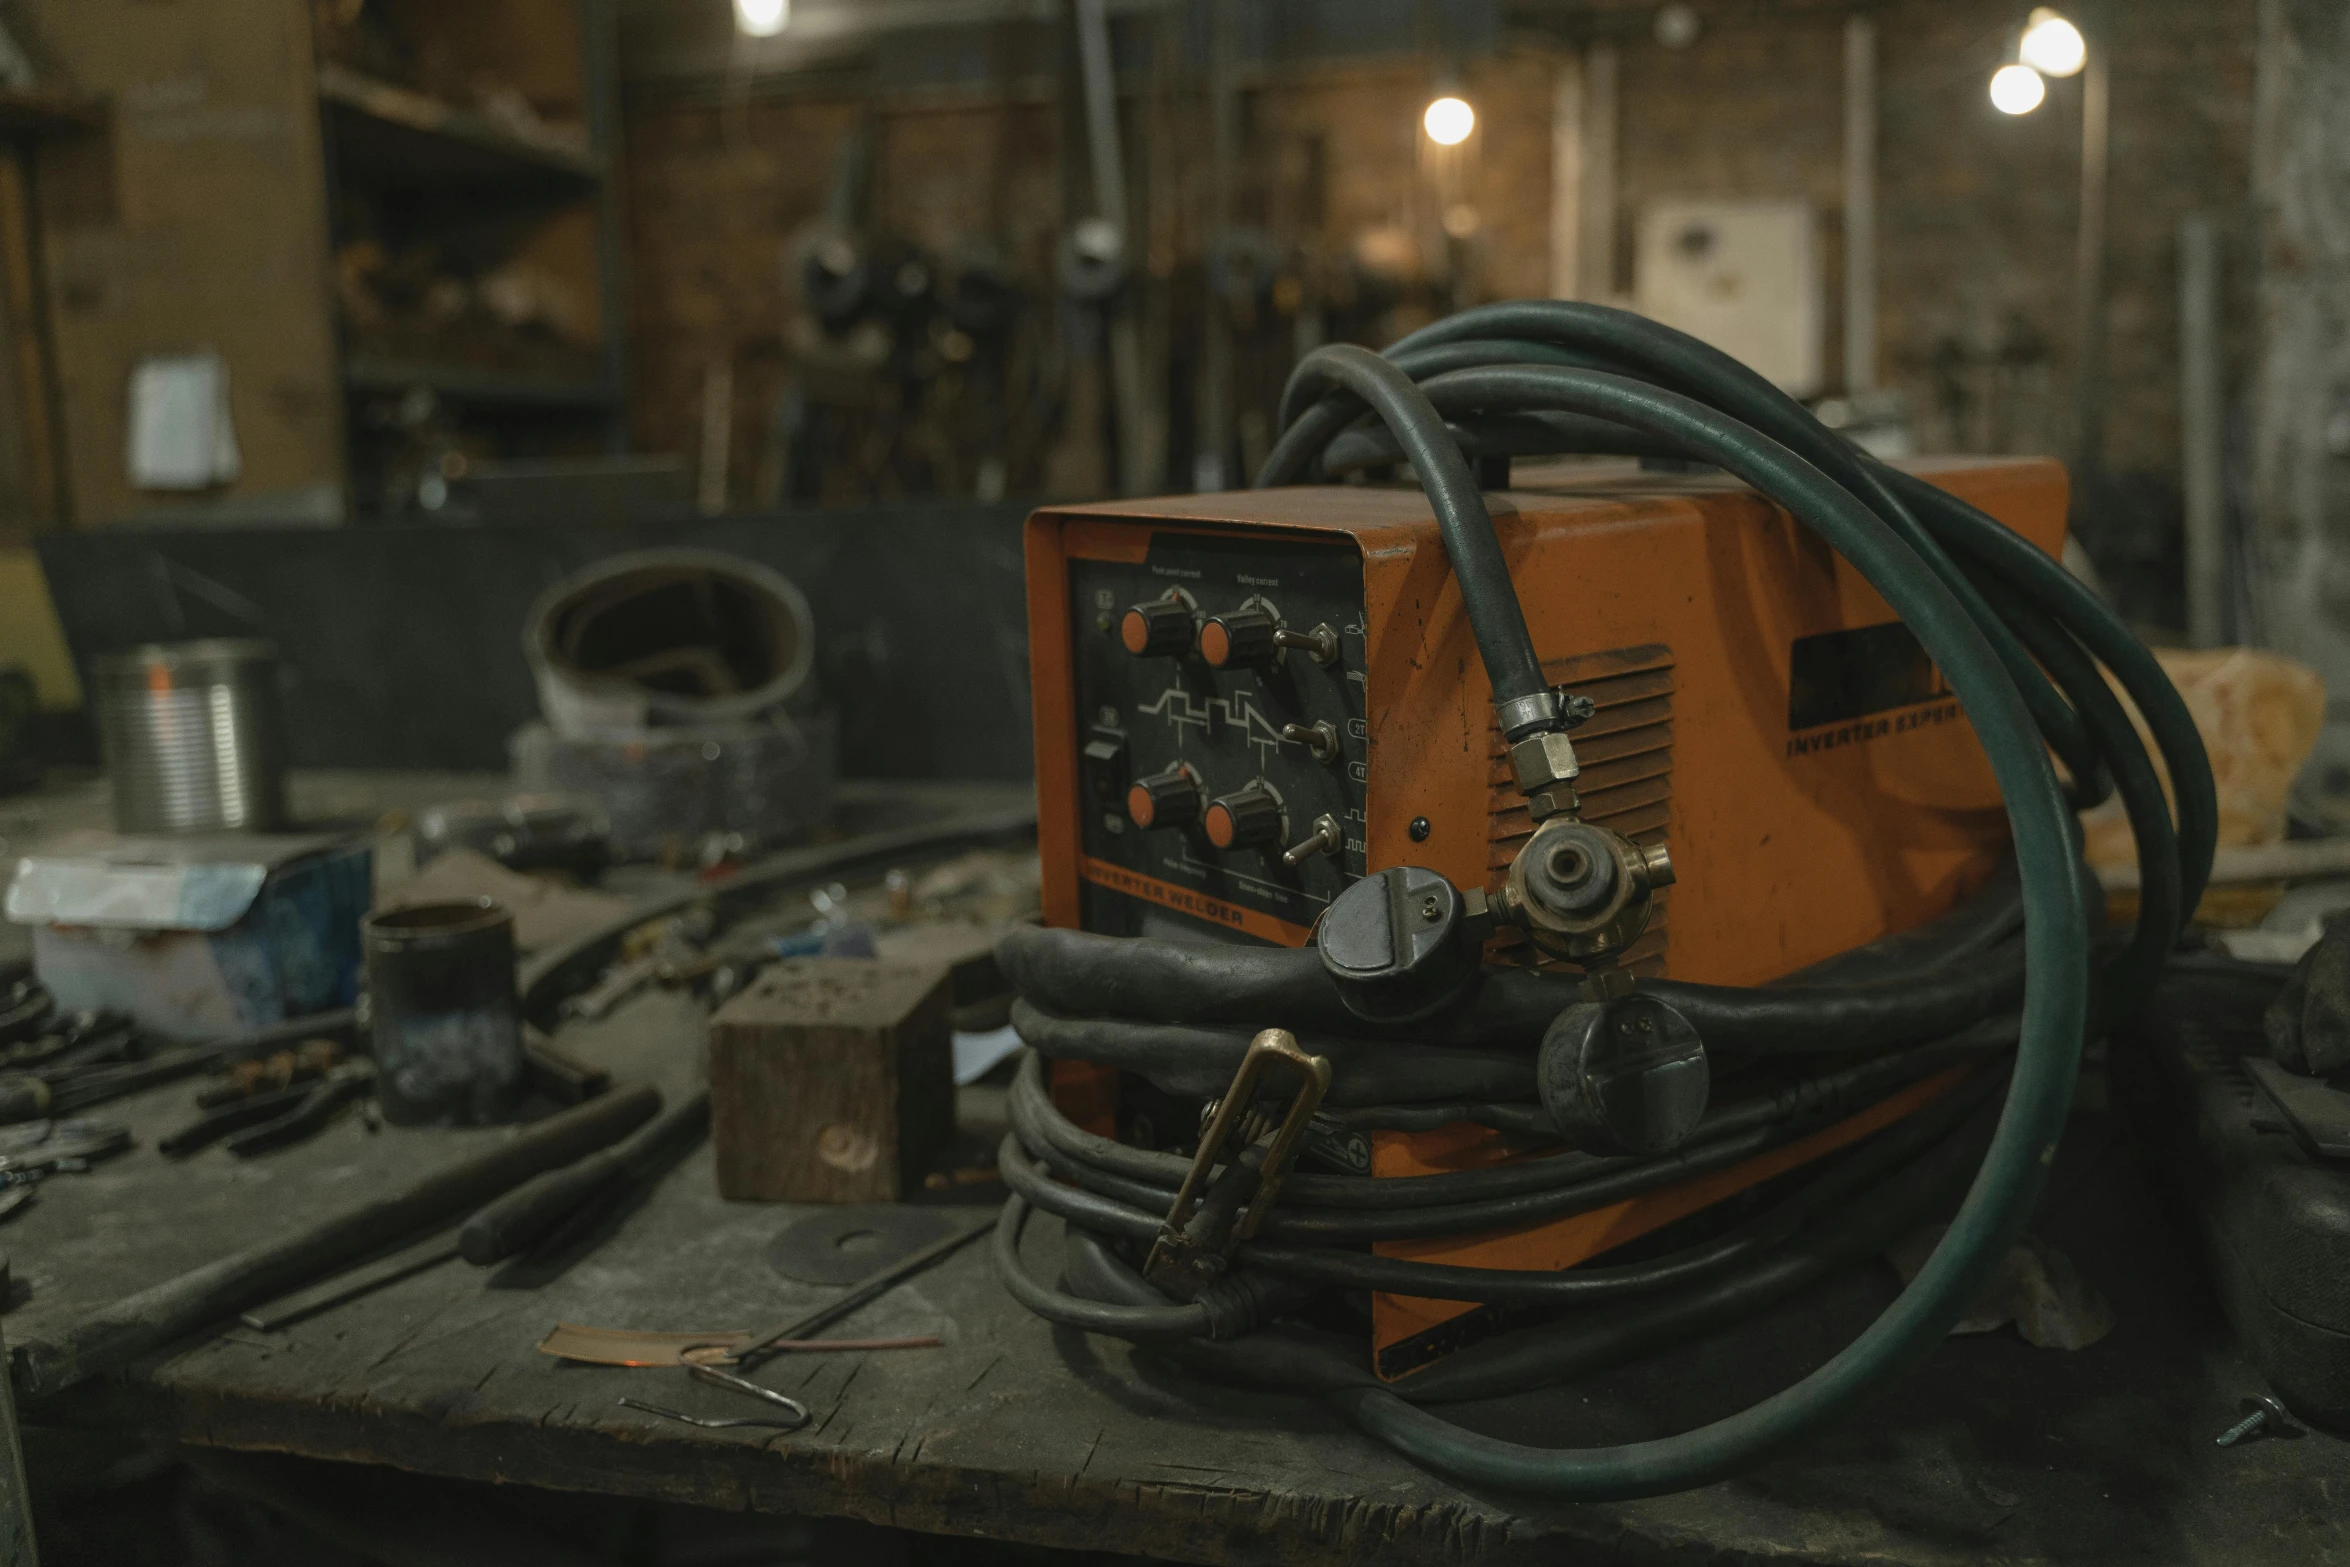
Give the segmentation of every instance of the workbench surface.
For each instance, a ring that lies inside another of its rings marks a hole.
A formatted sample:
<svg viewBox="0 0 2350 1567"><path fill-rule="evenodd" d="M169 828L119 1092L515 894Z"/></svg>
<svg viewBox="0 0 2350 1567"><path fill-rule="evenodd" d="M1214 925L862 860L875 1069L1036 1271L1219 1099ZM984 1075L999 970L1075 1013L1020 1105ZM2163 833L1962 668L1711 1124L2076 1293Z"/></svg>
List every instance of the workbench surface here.
<svg viewBox="0 0 2350 1567"><path fill-rule="evenodd" d="M909 1528L1207 1562L2321 1562L2350 1555L2340 1504L2350 1450L2328 1436L2212 1445L2259 1382L2234 1350L2186 1243L2157 1210L2117 1123L2077 1117L2037 1226L2113 1304L2119 1325L2105 1341L2076 1354L2028 1348L2009 1331L1949 1341L1922 1370L1828 1435L1741 1481L1625 1505L1548 1508L1466 1491L1416 1470L1310 1399L1211 1388L1110 1342L1053 1329L1012 1304L991 1278L983 1240L829 1330L836 1336L942 1335L940 1348L782 1357L758 1373L816 1411L805 1431L701 1431L615 1406L624 1392L708 1416L748 1413L747 1402L669 1369L606 1369L558 1363L533 1348L556 1323L692 1332L765 1327L836 1292L786 1280L766 1258L771 1240L805 1209L721 1203L706 1146L569 1257L484 1271L454 1260L274 1333L230 1326L20 1411L37 1446L43 1425L109 1426L198 1444L386 1464L427 1473L768 1511L862 1518ZM150 1145L188 1112L188 1084L93 1111L134 1125L141 1146L84 1176L59 1178L0 1233L17 1281L1 1330L12 1347L45 1339L87 1311L369 1191L412 1178L501 1132L369 1131L348 1118L309 1144L243 1164L217 1150L168 1166ZM1892 1271L1873 1265L1821 1286L1737 1331L1576 1387L1454 1410L1480 1430L1564 1444L1655 1437L1745 1405L1833 1353L1893 1295ZM694 1079L699 1013L658 990L564 1037L578 1053L676 1094ZM993 1134L1002 1096L981 1088L963 1094L965 1132L976 1148ZM1041 1217L1030 1228L1031 1267L1050 1275L1060 1226ZM956 1209L964 1223L986 1219L995 1194L981 1187Z"/></svg>

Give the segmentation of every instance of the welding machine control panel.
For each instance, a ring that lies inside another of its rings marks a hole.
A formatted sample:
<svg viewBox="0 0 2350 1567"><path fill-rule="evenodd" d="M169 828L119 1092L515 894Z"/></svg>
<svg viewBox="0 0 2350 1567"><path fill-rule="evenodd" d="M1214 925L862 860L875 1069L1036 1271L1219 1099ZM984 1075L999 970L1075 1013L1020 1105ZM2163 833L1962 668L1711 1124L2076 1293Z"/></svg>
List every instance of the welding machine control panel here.
<svg viewBox="0 0 2350 1567"><path fill-rule="evenodd" d="M1153 529L1142 560L1071 559L1069 565L1080 770L1085 925L1110 934L1199 931L1295 945L1341 888L1364 873L1364 806L1367 771L1362 562L1352 540L1332 543Z"/></svg>

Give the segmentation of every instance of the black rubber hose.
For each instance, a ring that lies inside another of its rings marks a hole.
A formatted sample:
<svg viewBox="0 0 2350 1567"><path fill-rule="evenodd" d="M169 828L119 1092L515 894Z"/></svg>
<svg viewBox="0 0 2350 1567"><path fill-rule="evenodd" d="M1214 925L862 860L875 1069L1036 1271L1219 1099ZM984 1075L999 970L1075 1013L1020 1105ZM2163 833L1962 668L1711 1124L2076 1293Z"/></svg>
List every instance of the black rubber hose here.
<svg viewBox="0 0 2350 1567"><path fill-rule="evenodd" d="M1891 529L1959 603L1990 646L2045 737L2070 768L2087 762L2088 741L2075 716L2005 624L1992 615L1959 569L1887 481L1885 469L1840 437L1751 368L1708 344L1629 312L1569 301L1514 301L1463 311L1405 337L1387 350L1400 364L1447 344L1498 339L1561 350L1584 357L1589 367L1686 395L1812 466ZM1327 384L1309 354L1294 371L1284 397L1284 414ZM1653 439L1677 440L1677 435L1622 419ZM1731 466L1682 442L1685 455L1726 468ZM1570 411L1611 418L1603 411L1579 408Z"/></svg>
<svg viewBox="0 0 2350 1567"><path fill-rule="evenodd" d="M2001 865L1981 886L1946 912L1926 922L1810 964L1770 983L1767 988L1795 988L1918 983L1949 965L1982 956L2021 933L2023 911L2021 884L2012 858Z"/></svg>
<svg viewBox="0 0 2350 1567"><path fill-rule="evenodd" d="M1568 1152L1480 1169L1396 1178L1294 1172L1285 1179L1283 1201L1293 1206L1358 1208L1428 1206L1554 1188L1634 1165L1633 1158ZM1130 1146L1081 1129L1063 1117L1044 1091L1040 1060L1032 1054L1017 1068L1008 1101L1013 1129L1025 1147L1043 1153L1059 1168L1101 1170L1151 1189L1150 1205L1159 1213L1189 1171L1189 1158Z"/></svg>
<svg viewBox="0 0 2350 1567"><path fill-rule="evenodd" d="M1099 936L1083 932L1022 926L1009 931L995 950L999 965L1014 987L1062 1013L1149 1017L1178 1022L1244 1024L1270 1017L1296 1027L1438 1044L1537 1041L1552 1017L1580 991L1580 978L1522 970L1488 970L1482 990L1465 1005L1432 1022L1379 1026L1349 1012L1316 954L1305 950ZM2021 883L2011 859L1950 910L1924 923L1809 965L1763 988L1905 985L1918 983L1961 959L1987 952L2022 930Z"/></svg>
<svg viewBox="0 0 2350 1567"><path fill-rule="evenodd" d="M1465 457L1472 460L1496 456L1519 457L1574 453L1604 453L1622 456L1676 458L1681 454L1673 444L1649 438L1606 421L1568 414L1540 413L1448 422L1448 432ZM1349 430L1332 442L1321 461L1321 472L1333 476L1393 465L1406 460L1399 441L1383 426L1371 425Z"/></svg>
<svg viewBox="0 0 2350 1567"><path fill-rule="evenodd" d="M2157 985L2186 918L2179 847L2162 783L2136 730L2088 653L2061 624L2010 611L2031 649L2072 700L2109 765L2139 852L2142 874L2138 913L2127 950L2106 967L2101 980L2106 1008L2112 1016L2129 1016ZM1986 596L1997 606L2021 608L2018 595L2002 580L1985 581Z"/></svg>
<svg viewBox="0 0 2350 1567"><path fill-rule="evenodd" d="M998 1148L998 1170L1012 1193L1038 1209L1088 1229L1146 1242L1156 1237L1159 1219L1137 1208L1050 1179L1047 1172L1031 1160L1016 1135L1007 1135Z"/></svg>
<svg viewBox="0 0 2350 1567"><path fill-rule="evenodd" d="M1967 1302L2023 1218L2068 1107L2088 996L2089 931L2068 806L2049 766L2045 742L2090 795L2111 764L2128 793L2128 745L2094 711L2079 661L2032 628L2058 668L2044 671L1971 572L2015 590L2111 669L2146 714L2179 798L2182 907L2190 907L2207 874L2213 815L2207 763L2177 697L2141 646L2040 552L1971 509L1864 457L1743 366L1685 336L1603 307L1539 303L1469 312L1396 346L1400 370L1427 380L1417 397L1363 395L1376 377L1341 354L1309 356L1285 395L1284 432L1264 470L1269 478L1307 476L1339 434L1374 414L1427 484L1453 557L1455 537L1490 519L1459 504L1457 439L1497 425L1523 445L1550 414L1617 424L1744 479L1838 550L1912 628L1965 707L2005 798L2023 876L2025 972L2013 1083L1965 1200L1922 1272L1866 1332L1824 1366L1752 1409L1687 1434L1603 1451L1557 1452L1491 1441L1421 1417L1291 1333L1292 1386L1321 1377L1365 1426L1424 1463L1471 1483L1538 1491L1555 1500L1645 1495L1720 1478L1814 1428L1927 1352ZM1751 1265L1576 1319L1559 1330L1470 1348L1412 1381L1412 1397L1475 1396L1479 1377L1512 1391L1756 1307L1916 1211L1922 1179L1916 1168L1864 1192ZM1992 970L2009 947L1996 937L1963 957L1876 984L1810 985L1777 992L1811 1003L1802 1033L1778 1038L1725 996L1714 1024L1781 1049L1867 1043L1842 1027L1957 972ZM1479 1029L1443 1038L1469 1021L1537 1028L1537 1003L1562 996L1532 976L1498 976L1450 1018L1392 1038L1523 1050L1532 1035ZM1442 1222L1571 1202L1651 1174L1648 1162L1549 1191L1410 1211L1414 1234ZM1283 1222L1345 1233L1364 1212L1277 1208L1259 1244L1281 1245ZM1078 1241L1089 1283L1127 1287L1109 1250ZM1100 1204L1123 1230L1147 1215L1091 1195L1056 1200ZM1122 1197L1156 1202L1157 1185L1142 1175L1117 1177ZM1804 1124L1739 1105L1767 1137ZM1562 440L1618 439L1587 422L1557 427ZM1827 1001L1858 1001L1854 1016L1823 1018ZM1282 1019L1260 1011L1228 1020L1251 1029ZM1267 979L1295 988L1312 976L1295 967ZM1473 620L1493 581L1463 595ZM1271 1357L1250 1357L1259 1375L1283 1380ZM1699 988L1681 997L1700 1012L1714 999ZM1095 1037L1115 1049L1123 1036L1111 1024ZM1081 1158L1064 1169L1081 1181L1091 1167ZM1445 482L1428 483L1432 452Z"/></svg>
<svg viewBox="0 0 2350 1567"><path fill-rule="evenodd" d="M1851 448L1796 408L1795 427L1807 426L1812 439L1782 446L1770 438L1780 430L1750 427L1699 400L1651 382L1609 373L1544 366L1506 365L1446 372L1419 389L1441 414L1567 412L1620 422L1654 439L1676 443L1686 455L1719 467L1801 517L1815 515L1798 497L1807 490L1818 502L1844 505L1893 528L1894 535L1964 608L1966 627L1987 641L2046 741L2078 776L2094 770L2094 753L2080 720L2008 627L1984 604L1972 583Z"/></svg>
<svg viewBox="0 0 2350 1567"><path fill-rule="evenodd" d="M1954 550L1999 575L2040 612L2062 623L2115 677L2146 720L2171 784L2176 813L2182 909L2191 915L2207 883L2218 830L2216 787L2207 753L2184 702L2152 652L2079 580L2032 544L1956 496L1911 475L1886 468L1887 484L1908 499L1928 526Z"/></svg>
<svg viewBox="0 0 2350 1567"><path fill-rule="evenodd" d="M1099 1017L1064 1017L1048 1011L1023 996L1014 1001L1010 1021L1024 1043L1048 1056L1117 1066L1143 1074L1168 1092L1196 1099L1214 1098L1230 1083L1256 1031L1135 1022ZM1334 1105L1371 1105L1468 1098L1531 1100L1537 1096L1532 1053L1455 1048L1429 1050L1394 1041L1363 1041L1306 1029L1296 1032L1303 1048L1332 1062L1334 1077L1327 1099Z"/></svg>
<svg viewBox="0 0 2350 1567"><path fill-rule="evenodd" d="M1334 1286L1506 1306L1565 1306L1653 1293L1715 1274L1791 1237L1828 1206L1894 1175L1943 1139L1978 1108L2000 1079L1993 1075L1957 1087L1943 1100L1879 1132L1787 1197L1727 1233L1662 1256L1637 1263L1549 1271L1497 1269L1414 1262L1348 1250L1283 1247L1262 1242L1243 1244L1236 1259L1249 1266Z"/></svg>
<svg viewBox="0 0 2350 1567"><path fill-rule="evenodd" d="M1196 1337L1153 1343L1151 1351L1208 1378L1254 1389L1270 1388L1314 1392L1337 1387L1378 1385L1359 1342L1293 1323L1272 1322L1245 1336L1221 1342ZM1064 1276L1069 1287L1087 1298L1123 1305L1144 1306L1166 1303L1167 1297L1152 1286L1104 1240L1081 1229L1070 1228L1064 1237Z"/></svg>
<svg viewBox="0 0 2350 1567"><path fill-rule="evenodd" d="M1448 1103L1439 1102L1404 1106L1376 1106L1327 1109L1321 1113L1332 1124L1345 1130L1415 1132L1433 1131L1452 1124L1465 1123L1522 1136L1554 1139L1559 1134L1555 1122L1542 1106L1463 1101Z"/></svg>
<svg viewBox="0 0 2350 1567"><path fill-rule="evenodd" d="M1724 1109L1688 1143L1660 1158L1593 1160L1587 1156L1568 1156L1397 1179L1295 1174L1260 1232L1268 1240L1306 1240L1323 1245L1481 1233L1562 1219L1742 1163L1852 1114L1862 1069L1854 1069L1844 1083L1811 1083ZM1176 1190L1165 1179L1174 1172L1121 1158L1090 1158L1065 1122L1040 1114L1029 1096L1014 1106L1015 1127L1001 1159L1012 1162L1019 1144L1047 1145L1054 1163L1083 1193L1120 1206L1116 1214L1083 1202L1062 1185L1050 1191L1033 1190L1034 1172L1006 1164L1006 1181L1041 1208L1083 1223L1078 1208L1094 1213L1097 1224L1133 1237L1152 1232ZM1874 1064L1884 1076L1886 1067L1912 1067L1911 1081L1949 1062L1949 1056L1927 1062ZM1867 1084L1881 1093L1902 1079Z"/></svg>
<svg viewBox="0 0 2350 1567"><path fill-rule="evenodd" d="M1790 1124L1818 1125L1839 1119L1937 1071L2013 1046L2013 1020L1999 1019L1934 1044L1873 1058L1710 1109L1686 1146L1693 1150L1723 1138ZM1634 1157L1565 1152L1487 1167L1406 1177L1373 1177L1300 1171L1288 1176L1283 1202L1292 1211L1330 1209L1418 1209L1558 1190L1641 1166ZM1031 1053L1017 1069L1008 1099L1013 1130L1024 1146L1078 1177L1086 1170L1105 1172L1127 1185L1092 1188L1158 1214L1190 1170L1187 1157L1133 1147L1084 1130L1061 1115L1044 1088L1040 1059Z"/></svg>
<svg viewBox="0 0 2350 1567"><path fill-rule="evenodd" d="M1839 550L1910 624L1965 706L2002 789L2025 877L2029 982L2023 1000L2023 1038L2013 1090L1983 1165L1950 1230L1911 1286L1845 1351L1786 1391L1698 1432L1617 1449L1571 1453L1428 1439L1426 1431L1397 1434L1417 1455L1452 1472L1564 1499L1651 1494L1727 1475L1847 1408L1866 1390L1927 1352L1967 1303L2026 1212L2069 1105L2086 1003L2088 928L2074 865L2070 814L2041 744L2040 733L2078 720L2036 668L2014 669L1973 594L1963 592L1850 491L1752 428L1644 384L1553 370L1544 379L1573 381L1568 395L1544 402L1686 440L1692 454L1748 479ZM2043 716L2032 681L2061 714ZM1468 379L1514 372L1468 372Z"/></svg>
<svg viewBox="0 0 2350 1567"><path fill-rule="evenodd" d="M2208 762L2172 687L2144 650L2076 581L2027 543L1957 498L1913 476L1884 468L1883 477L1930 527L1966 557L1960 564L1977 592L2049 673L2077 714L2087 751L2067 734L2052 735L2074 776L2074 804L2087 809L2111 792L2107 766L2124 767L2144 746L2101 721L2093 727L2083 705L2107 702L2101 680L2083 682L2080 655L2065 657L2073 636L2086 636L2133 674L2123 682L2143 710L2167 715L2165 761L2190 780L2180 811L2188 844L2173 846L2166 805L2159 817L2150 813L2143 797L2127 803L2148 881L2141 940L2108 985L2120 995L2144 995L2169 943L2162 933L2182 925L2188 906L2182 885L2177 916L2168 916L2169 888L2195 857L2194 834L2207 826ZM1609 421L1568 414L1518 413L1457 418L1452 428L1466 452L1530 455L1546 451L1605 451L1628 455L1657 455L1680 448ZM1467 342L1400 357L1398 362L1422 375L1482 362L1490 342ZM1332 471L1400 456L1390 434L1365 426L1344 435L1347 460L1326 463ZM2029 581L2019 586L1974 558L1977 554L1998 559L2006 569L2024 571ZM1559 363L1520 353L1511 363ZM2037 594L2039 604L2025 604L2026 593Z"/></svg>
<svg viewBox="0 0 2350 1567"><path fill-rule="evenodd" d="M1470 1346L1396 1384L1393 1391L1414 1403L1434 1403L1501 1396L1589 1374L1744 1319L1856 1260L1875 1256L1946 1206L1963 1188L1994 1135L1995 1097L1914 1163L1831 1209L1782 1247L1741 1267L1666 1293L1605 1306L1553 1326L1506 1333Z"/></svg>
<svg viewBox="0 0 2350 1567"><path fill-rule="evenodd" d="M1112 1304L1078 1297L1039 1284L1021 1265L1017 1249L1028 1217L1029 1202L1017 1190L1005 1201L992 1243L996 1276L1020 1303L1035 1314L1060 1325L1130 1339L1203 1336L1209 1329L1207 1308L1196 1304Z"/></svg>
<svg viewBox="0 0 2350 1567"><path fill-rule="evenodd" d="M1883 1249L1954 1196L1992 1135L1994 1115L1984 1100L1998 1084L1983 1083L1965 1125L1792 1240L1790 1246L1733 1271L1488 1340L1392 1384L1381 1384L1371 1372L1358 1341L1289 1324L1274 1324L1232 1342L1211 1343L1197 1337L1156 1342L1154 1350L1208 1377L1248 1386L1312 1391L1368 1389L1411 1403L1441 1403L1499 1396L1607 1369L1762 1309L1835 1270ZM1072 1227L1065 1239L1065 1270L1070 1286L1092 1300L1135 1308L1163 1307L1168 1301L1094 1235Z"/></svg>
<svg viewBox="0 0 2350 1567"><path fill-rule="evenodd" d="M1444 543L1497 705L1546 695L1548 691L1501 548L1472 472L1418 387L1393 363L1364 349L1334 344L1307 356L1324 378L1354 395L1396 430L1437 512Z"/></svg>
<svg viewBox="0 0 2350 1567"><path fill-rule="evenodd" d="M1348 1011L1315 950L1248 948L1022 927L1000 939L996 956L1007 979L1036 1005L1013 1015L1024 1039L1048 1055L1107 1061L1143 1040L1110 1037L1078 1025L1081 1018L1137 1017L1169 1020L1152 1064L1192 1085L1178 1091L1205 1098L1227 1081L1256 1029L1275 1024L1320 1037L1372 1031ZM1711 1050L1732 1057L1891 1048L1943 1035L2013 1007L2022 990L2024 948L2011 941L1948 963L1900 971L1879 982L1839 986L1786 984L1752 989L1644 979L1640 987L1683 1011ZM1580 978L1525 970L1490 971L1462 1007L1416 1028L1418 1045L1445 1046L1443 1052L1398 1045L1415 1059L1438 1061L1476 1040L1486 1047L1476 1071L1501 1071L1490 1051L1533 1051L1559 1011L1583 997ZM1438 1088L1431 1067L1413 1097L1526 1097L1509 1086L1489 1092L1467 1085L1468 1067L1454 1088ZM1218 1023L1248 1030L1217 1037L1213 1060L1183 1054L1212 1041L1198 1030ZM1350 1091L1340 1105L1385 1102L1367 1092Z"/></svg>

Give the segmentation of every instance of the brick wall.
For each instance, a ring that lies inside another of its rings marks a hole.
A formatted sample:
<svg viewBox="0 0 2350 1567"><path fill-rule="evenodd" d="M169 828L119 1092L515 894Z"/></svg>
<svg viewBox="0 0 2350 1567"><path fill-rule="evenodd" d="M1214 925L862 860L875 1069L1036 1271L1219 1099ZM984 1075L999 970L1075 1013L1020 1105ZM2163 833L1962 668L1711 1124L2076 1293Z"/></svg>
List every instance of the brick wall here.
<svg viewBox="0 0 2350 1567"><path fill-rule="evenodd" d="M1880 38L1879 241L1881 377L1907 395L1920 439L1934 450L2071 451L2073 307L2079 184L2081 78L2055 81L2042 108L2021 118L2001 115L1987 101L1988 74L2007 57L2025 5L1980 0L1901 0L1875 9ZM2122 470L2173 470L2178 441L2175 234L2190 212L2211 212L2231 239L2228 316L2234 360L2241 365L2250 329L2249 205L2253 0L2140 0L2116 9L2111 45L2111 160L2107 270L2107 463ZM1693 47L1673 52L1634 32L1619 45L1625 284L1632 222L1644 196L1795 196L1813 201L1821 215L1830 326L1824 362L1840 367L1842 12L1823 10L1759 19L1715 14Z"/></svg>
<svg viewBox="0 0 2350 1567"><path fill-rule="evenodd" d="M1995 0L1894 0L1880 8L1880 376L1905 395L1920 444L1931 450L2070 451L2081 82L2057 81L2040 111L2011 119L1990 108L1984 86L2027 6ZM789 237L821 208L834 153L858 111L843 99L804 98L726 110L639 97L627 118L639 375L631 410L642 445L693 451L702 367L731 344L738 357L736 467L746 485L772 409L788 296L780 262ZM2134 503L2132 527L2159 532L2178 443L2175 232L2186 213L2212 212L2228 237L2230 362L2243 364L2250 330L2249 164L2254 0L2139 0L2113 8L2110 223L2106 300L2109 466L2155 478ZM1660 196L1801 196L1820 212L1830 376L1840 369L1842 8L1699 5L1706 25L1693 47L1669 52L1646 34L1649 6L1625 7L1607 32L1620 48L1619 282L1625 283L1638 204ZM1243 220L1271 223L1331 263L1369 226L1401 226L1441 262L1440 196L1414 122L1436 79L1423 61L1272 66L1249 90L1240 202ZM1059 215L1056 114L1033 81L1010 103L882 103L879 201L888 223L934 248L992 228L1018 267L1042 284ZM1464 71L1460 88L1480 109L1480 126L1451 191L1477 213L1468 287L1479 298L1541 293L1548 277L1550 118L1562 38L1516 38ZM1154 164L1160 261L1195 257L1207 166L1206 119L1189 81L1178 82L1163 114L1173 133Z"/></svg>

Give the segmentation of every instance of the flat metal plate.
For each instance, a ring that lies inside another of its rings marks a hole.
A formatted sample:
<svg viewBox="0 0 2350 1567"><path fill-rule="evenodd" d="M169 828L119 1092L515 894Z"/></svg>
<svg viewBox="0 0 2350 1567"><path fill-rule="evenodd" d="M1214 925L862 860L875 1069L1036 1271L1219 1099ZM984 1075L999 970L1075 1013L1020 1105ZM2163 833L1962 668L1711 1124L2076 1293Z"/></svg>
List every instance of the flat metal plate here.
<svg viewBox="0 0 2350 1567"><path fill-rule="evenodd" d="M2244 1064L2248 1074L2289 1122L2304 1144L2313 1152L2326 1158L2350 1158L2350 1093L2332 1087L2326 1080L2289 1072L2272 1061L2258 1057L2246 1057Z"/></svg>
<svg viewBox="0 0 2350 1567"><path fill-rule="evenodd" d="M936 1209L880 1204L830 1208L797 1221L778 1234L768 1249L768 1262L779 1274L801 1282L826 1285L850 1285L947 1235L955 1227L952 1219Z"/></svg>

